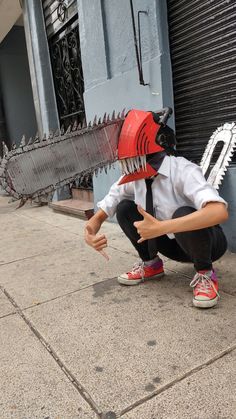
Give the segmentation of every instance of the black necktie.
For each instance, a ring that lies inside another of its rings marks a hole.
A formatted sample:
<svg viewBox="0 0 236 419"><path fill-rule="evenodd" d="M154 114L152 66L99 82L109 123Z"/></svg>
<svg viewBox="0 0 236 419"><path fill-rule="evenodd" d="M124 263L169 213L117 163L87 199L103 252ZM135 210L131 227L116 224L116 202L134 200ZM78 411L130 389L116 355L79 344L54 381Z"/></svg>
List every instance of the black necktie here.
<svg viewBox="0 0 236 419"><path fill-rule="evenodd" d="M146 213L147 211L150 215L154 216L153 199L152 191L152 187L153 179L152 179L148 178L150 179L145 179L146 187ZM155 239L149 239L148 241L148 245L149 255L151 260L155 258L157 254L156 241Z"/></svg>

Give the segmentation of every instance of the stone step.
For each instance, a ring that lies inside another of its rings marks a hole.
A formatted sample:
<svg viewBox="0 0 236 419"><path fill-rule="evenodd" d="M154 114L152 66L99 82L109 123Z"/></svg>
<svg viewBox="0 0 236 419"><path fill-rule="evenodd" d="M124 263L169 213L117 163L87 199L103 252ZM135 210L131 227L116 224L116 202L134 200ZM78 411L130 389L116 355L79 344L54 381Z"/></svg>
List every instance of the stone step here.
<svg viewBox="0 0 236 419"><path fill-rule="evenodd" d="M92 217L94 213L94 207L93 202L77 199L69 199L65 200L57 201L52 201L49 205L54 211L67 213L68 214L77 216L80 218L84 219L88 219Z"/></svg>
<svg viewBox="0 0 236 419"><path fill-rule="evenodd" d="M94 202L94 198L93 191L91 190L80 188L72 188L71 190L72 194L72 198L74 199L78 199L83 201L92 202L92 203Z"/></svg>

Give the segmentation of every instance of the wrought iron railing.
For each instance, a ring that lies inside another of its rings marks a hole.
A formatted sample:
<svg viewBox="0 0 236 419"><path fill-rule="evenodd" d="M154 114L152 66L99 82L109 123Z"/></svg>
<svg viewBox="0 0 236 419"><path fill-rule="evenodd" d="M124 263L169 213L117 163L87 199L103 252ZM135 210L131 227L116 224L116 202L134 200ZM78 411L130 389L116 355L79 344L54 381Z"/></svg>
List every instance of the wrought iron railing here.
<svg viewBox="0 0 236 419"><path fill-rule="evenodd" d="M66 129L72 124L82 122L85 118L85 114L83 97L84 87L83 74L81 60L79 35L78 26L78 20L76 19L71 23L67 24L65 29L61 33L57 34L50 39L49 43L54 81L59 117L61 125Z"/></svg>

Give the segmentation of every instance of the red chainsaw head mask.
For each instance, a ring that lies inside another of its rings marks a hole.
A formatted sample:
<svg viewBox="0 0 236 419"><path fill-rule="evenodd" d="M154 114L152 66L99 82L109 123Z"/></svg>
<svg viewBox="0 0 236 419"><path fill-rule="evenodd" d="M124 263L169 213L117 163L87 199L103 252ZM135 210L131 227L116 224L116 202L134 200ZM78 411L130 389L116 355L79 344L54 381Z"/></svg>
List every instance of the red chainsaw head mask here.
<svg viewBox="0 0 236 419"><path fill-rule="evenodd" d="M166 145L170 145L175 145L174 133L169 127L163 126L159 119L158 114L139 110L131 110L126 117L123 124L119 139L118 148L118 158L121 164L122 171L124 175L119 182L119 185L136 180L148 178L157 175L157 171L164 157L167 153L167 149ZM166 135L167 133L172 134L172 139L168 138L168 144Z"/></svg>

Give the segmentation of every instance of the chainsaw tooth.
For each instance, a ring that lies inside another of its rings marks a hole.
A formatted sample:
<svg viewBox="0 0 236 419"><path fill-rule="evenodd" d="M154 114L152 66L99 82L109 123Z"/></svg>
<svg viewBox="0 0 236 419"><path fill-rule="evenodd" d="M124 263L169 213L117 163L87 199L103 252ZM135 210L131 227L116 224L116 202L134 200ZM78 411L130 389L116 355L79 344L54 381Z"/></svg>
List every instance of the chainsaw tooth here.
<svg viewBox="0 0 236 419"><path fill-rule="evenodd" d="M112 114L111 120L114 121L116 119L115 116L115 109Z"/></svg>
<svg viewBox="0 0 236 419"><path fill-rule="evenodd" d="M125 159L126 167L126 173L129 174L129 159Z"/></svg>
<svg viewBox="0 0 236 419"><path fill-rule="evenodd" d="M135 171L134 159L132 157L130 160L131 173L134 173Z"/></svg>
<svg viewBox="0 0 236 419"><path fill-rule="evenodd" d="M54 134L54 137L58 137L60 134L60 130L58 129L57 128Z"/></svg>
<svg viewBox="0 0 236 419"><path fill-rule="evenodd" d="M107 119L106 120L107 114L105 113L103 117L103 121L101 122L106 123Z"/></svg>
<svg viewBox="0 0 236 419"><path fill-rule="evenodd" d="M142 168L144 170L146 170L146 156L140 156Z"/></svg>
<svg viewBox="0 0 236 419"><path fill-rule="evenodd" d="M128 174L132 173L131 172L130 159L127 159L126 161L128 169Z"/></svg>
<svg viewBox="0 0 236 419"><path fill-rule="evenodd" d="M9 150L6 144L4 143L6 142L2 142L3 150L3 156L5 157L9 152Z"/></svg>
<svg viewBox="0 0 236 419"><path fill-rule="evenodd" d="M82 120L82 129L83 129L87 128L87 124L85 118Z"/></svg>
<svg viewBox="0 0 236 419"><path fill-rule="evenodd" d="M129 160L129 167L130 173L133 173L134 169L133 163L133 159L131 157Z"/></svg>
<svg viewBox="0 0 236 419"><path fill-rule="evenodd" d="M101 125L101 116L98 120L98 125Z"/></svg>
<svg viewBox="0 0 236 419"><path fill-rule="evenodd" d="M23 135L20 143L20 147L24 147L26 144L26 139L25 135Z"/></svg>
<svg viewBox="0 0 236 419"><path fill-rule="evenodd" d="M140 165L141 167L140 163L140 159L138 155L137 159L138 169L139 172L140 170Z"/></svg>
<svg viewBox="0 0 236 419"><path fill-rule="evenodd" d="M69 125L66 131L66 134L69 134L71 131L71 125Z"/></svg>
<svg viewBox="0 0 236 419"><path fill-rule="evenodd" d="M135 159L135 167L136 171L140 172L139 171L140 165L139 164L139 160L137 156Z"/></svg>
<svg viewBox="0 0 236 419"><path fill-rule="evenodd" d="M146 155L142 156L144 157L144 166L145 172L147 170L147 166Z"/></svg>
<svg viewBox="0 0 236 419"><path fill-rule="evenodd" d="M141 156L139 156L139 160L140 170L144 169L143 168Z"/></svg>
<svg viewBox="0 0 236 419"><path fill-rule="evenodd" d="M37 143L39 140L39 133L37 132L33 140L33 143Z"/></svg>
<svg viewBox="0 0 236 419"><path fill-rule="evenodd" d="M32 137L30 137L27 143L27 145L28 145L32 144L33 140Z"/></svg>
<svg viewBox="0 0 236 419"><path fill-rule="evenodd" d="M77 129L77 122L76 120L73 124L72 128L72 132L76 131Z"/></svg>
<svg viewBox="0 0 236 419"><path fill-rule="evenodd" d="M62 125L60 129L60 133L62 137L63 136L65 132L64 125Z"/></svg>
<svg viewBox="0 0 236 419"><path fill-rule="evenodd" d="M126 170L126 174L129 174L128 159L125 159Z"/></svg>
<svg viewBox="0 0 236 419"><path fill-rule="evenodd" d="M93 122L93 126L96 126L97 124L97 115L95 115Z"/></svg>
<svg viewBox="0 0 236 419"><path fill-rule="evenodd" d="M125 108L124 108L121 113L121 118L123 119L125 116Z"/></svg>
<svg viewBox="0 0 236 419"><path fill-rule="evenodd" d="M129 159L126 159L127 175L128 174L130 173L129 164Z"/></svg>
<svg viewBox="0 0 236 419"><path fill-rule="evenodd" d="M141 164L143 171L144 169L144 160L143 156L140 156Z"/></svg>
<svg viewBox="0 0 236 419"><path fill-rule="evenodd" d="M41 140L41 142L43 142L47 140L47 136L45 132Z"/></svg>
<svg viewBox="0 0 236 419"><path fill-rule="evenodd" d="M128 171L126 159L120 161L122 161L123 168L123 172L126 174L128 174Z"/></svg>

